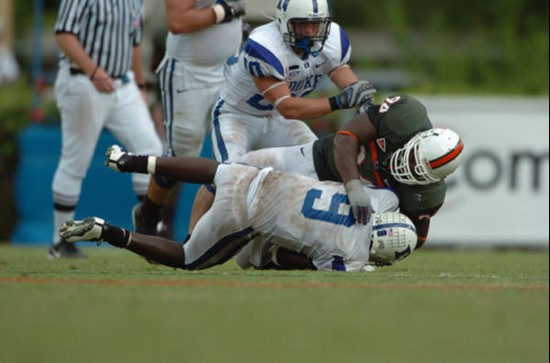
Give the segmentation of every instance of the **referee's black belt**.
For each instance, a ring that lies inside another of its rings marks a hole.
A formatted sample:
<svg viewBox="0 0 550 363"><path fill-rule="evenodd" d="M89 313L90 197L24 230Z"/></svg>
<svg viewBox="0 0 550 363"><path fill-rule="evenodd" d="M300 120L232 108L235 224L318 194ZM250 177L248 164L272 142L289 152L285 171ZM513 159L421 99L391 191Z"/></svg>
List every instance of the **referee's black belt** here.
<svg viewBox="0 0 550 363"><path fill-rule="evenodd" d="M125 84L130 82L129 78L128 78L127 74L122 74L124 75L116 76L111 76L112 79L122 80L122 83ZM83 75L86 73L80 69L72 67L71 66L69 70L71 76L72 75Z"/></svg>

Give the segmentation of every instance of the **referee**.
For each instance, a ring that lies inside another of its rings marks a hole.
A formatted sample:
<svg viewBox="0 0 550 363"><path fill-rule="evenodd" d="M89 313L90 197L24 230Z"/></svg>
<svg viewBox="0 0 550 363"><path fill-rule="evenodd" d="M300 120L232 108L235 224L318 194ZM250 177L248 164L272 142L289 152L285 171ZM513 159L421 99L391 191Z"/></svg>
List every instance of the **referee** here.
<svg viewBox="0 0 550 363"><path fill-rule="evenodd" d="M139 45L142 37L143 0L61 0L55 28L57 44L61 51L58 73L55 84L56 103L61 115L62 149L61 157L54 176L52 188L54 207L54 223L52 244L49 250L49 258L72 257L85 257L74 245L60 240L57 232L65 220L74 219L75 210L80 197L82 182L91 161L101 131L105 126L129 151L139 154L161 155L162 151L161 141L157 135L145 101L145 92L140 92L140 88L144 88L144 82ZM146 193L149 180L147 175L135 175L132 180L134 191L139 198Z"/></svg>

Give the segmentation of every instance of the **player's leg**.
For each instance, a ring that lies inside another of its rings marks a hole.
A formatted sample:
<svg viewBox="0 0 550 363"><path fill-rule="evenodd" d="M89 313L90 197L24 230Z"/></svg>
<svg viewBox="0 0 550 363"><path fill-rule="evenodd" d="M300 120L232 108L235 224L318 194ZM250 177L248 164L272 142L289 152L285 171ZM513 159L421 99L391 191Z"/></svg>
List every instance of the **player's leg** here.
<svg viewBox="0 0 550 363"><path fill-rule="evenodd" d="M197 192L193 203L190 217L188 234L192 233L197 223L200 219L211 207L214 201L215 197L215 191L213 186L206 185L202 185Z"/></svg>
<svg viewBox="0 0 550 363"><path fill-rule="evenodd" d="M232 161L238 161L250 148L251 140L255 134L254 129L251 124L245 122L246 116L238 114L224 112L223 105L224 101L218 101L215 105L212 114L213 126L211 134L215 159L221 162ZM198 221L211 207L215 197L215 191L212 187L201 186L196 195L193 204L189 226L189 234L193 231L195 226ZM263 120L258 118L256 127L261 129Z"/></svg>
<svg viewBox="0 0 550 363"><path fill-rule="evenodd" d="M314 165L312 151L313 141L306 144L294 146L267 148L249 152L243 156L240 161L245 164L257 166L261 168L272 167L276 170L308 176L313 178L317 178Z"/></svg>
<svg viewBox="0 0 550 363"><path fill-rule="evenodd" d="M217 187L215 200L211 209L198 221L188 242L185 243L185 257L187 269L200 269L223 263L233 257L244 246L257 235L257 231L250 227L246 210L246 199L250 185L258 173L257 169L235 164L229 165L223 165L218 166L215 181Z"/></svg>
<svg viewBox="0 0 550 363"><path fill-rule="evenodd" d="M307 144L307 143L312 142L318 139L314 132L309 128L305 122L298 120L289 120L279 116L275 122L274 122L269 134L263 141L262 148L270 147L291 146Z"/></svg>
<svg viewBox="0 0 550 363"><path fill-rule="evenodd" d="M167 266L178 268L184 268L184 254L182 244L159 237L145 235L128 231L122 228L111 225L107 223L102 219L97 217L91 217L81 221L66 221L59 230L61 237L69 243L73 243L79 241L95 241L99 242L104 241L116 247L124 248L148 259Z"/></svg>
<svg viewBox="0 0 550 363"><path fill-rule="evenodd" d="M206 132L210 130L210 112L219 92L218 87L196 90L188 90L181 93L176 97L177 103L173 106L177 111L175 116L167 118L167 134L170 135L169 140L176 156L197 156L200 154ZM213 203L214 195L204 190L202 186L198 191L202 191L194 199L206 207L206 209L201 208L199 212L201 216L206 212ZM190 225L195 226L197 219L197 210L193 209L191 216ZM173 118L173 122L169 121Z"/></svg>
<svg viewBox="0 0 550 363"><path fill-rule="evenodd" d="M131 82L117 89L118 100L111 117L106 126L114 135L117 139L121 141L128 151L141 155L149 155L160 156L162 153L162 143L155 130L153 121L146 105L136 85ZM133 187L136 195L141 196L146 194L149 182L149 176L136 174L132 176Z"/></svg>
<svg viewBox="0 0 550 363"><path fill-rule="evenodd" d="M110 225L100 218L92 217L82 221L69 221L62 226L60 233L64 239L70 242L74 242L82 240L95 241L104 241L121 248L125 248L146 258L168 266L189 269L204 269L216 264L220 264L231 258L249 241L258 234L249 226L246 211L246 198L251 181L256 177L258 171L253 168L235 165L221 165L215 173L215 181L218 186L218 197L213 207L198 224L196 230L183 247L179 244L156 236L148 236L136 233L131 233L123 229ZM175 158L158 159L161 165L163 160L169 160L172 165ZM166 165L160 168L168 169ZM175 176L172 172L169 176Z"/></svg>
<svg viewBox="0 0 550 363"><path fill-rule="evenodd" d="M55 90L57 105L61 115L62 150L60 159L53 178L52 187L54 207L54 221L52 243L49 253L49 258L68 257L79 257L83 255L73 246L62 242L57 232L64 221L74 218L76 207L80 197L82 183L92 158L105 119L112 106L111 96L98 93L86 77L71 76L67 69L61 69L56 80Z"/></svg>
<svg viewBox="0 0 550 363"><path fill-rule="evenodd" d="M154 124L146 105L137 87L132 83L122 86L116 91L120 93L120 98L112 118L107 125L108 129L122 142L129 151L137 154L148 155L160 155L162 152L162 144L154 128ZM157 220L148 219L143 217L135 207L132 212L133 216L134 226L139 225L138 221L150 221L153 223L141 223L142 228L136 228L137 232L148 234L155 234ZM139 199L143 199L147 192L149 186L150 180L149 176L145 175L134 174L132 177L134 191Z"/></svg>
<svg viewBox="0 0 550 363"><path fill-rule="evenodd" d="M257 118L256 126L249 121L246 115L229 112L224 111L224 100L219 100L215 105L212 114L212 140L214 156L217 161L222 162L239 160L251 147L254 138L258 128L262 128L264 122L261 118Z"/></svg>

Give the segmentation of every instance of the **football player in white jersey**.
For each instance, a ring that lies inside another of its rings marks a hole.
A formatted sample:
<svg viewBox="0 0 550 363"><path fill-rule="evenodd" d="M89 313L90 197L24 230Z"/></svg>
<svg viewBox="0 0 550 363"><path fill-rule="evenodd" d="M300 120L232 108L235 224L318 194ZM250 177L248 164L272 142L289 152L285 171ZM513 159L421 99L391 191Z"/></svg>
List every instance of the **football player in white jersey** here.
<svg viewBox="0 0 550 363"><path fill-rule="evenodd" d="M217 1L213 0L165 0L165 11L169 32L166 39L166 49L164 57L158 68L163 105L166 142L165 156L198 156L201 151L205 134L210 131L211 120L210 113L224 82L223 69L227 58L238 52L241 45L242 25L241 17L244 13L244 3L240 0ZM155 234L160 216L161 209L175 183L163 178L156 178L150 183L147 194L143 201L133 209L133 218L135 230L141 233Z"/></svg>
<svg viewBox="0 0 550 363"><path fill-rule="evenodd" d="M215 157L219 162L236 161L248 151L267 147L296 145L314 140L316 136L302 120L319 117L339 109L355 107L373 95L374 90L368 82L359 80L347 64L351 54L351 46L345 31L331 19L326 0L282 0L277 2L276 20L253 30L239 55L230 59L225 69L226 81L213 111L213 126L212 135ZM313 91L325 76L329 76L332 82L343 92L338 96L312 99L304 97Z"/></svg>
<svg viewBox="0 0 550 363"><path fill-rule="evenodd" d="M396 212L382 212L397 209L397 197L388 189L369 189L373 203L380 214L367 225L355 223L344 187L341 183L315 181L311 178L238 164L219 164L215 161L198 158L172 158L134 155L123 151L116 144L107 151L107 164L111 169L122 172L149 173L169 177L188 182L215 183L217 187L216 198L213 207L200 221L186 243L182 244L158 237L132 233L120 228L110 225L100 218L92 217L82 221L67 221L60 231L62 238L70 243L82 240L105 241L117 247L125 248L146 258L168 266L190 270L203 269L223 263L232 257L255 236L270 238L276 245L307 256L311 267L320 270L349 271L360 271L366 268L371 254L382 256L389 249L391 259L402 259L412 251L416 242L414 226L410 220ZM374 243L384 237L386 244ZM379 251L371 251L373 243Z"/></svg>
<svg viewBox="0 0 550 363"><path fill-rule="evenodd" d="M375 92L369 82L360 81L348 65L351 54L351 44L345 31L336 23L332 21L326 0L279 0L276 5L276 20L253 30L238 56L231 58L226 67L226 81L212 114L213 127L212 136L214 155L218 162L238 161L247 151L271 147L299 145L316 140L316 136L302 120L316 118L340 109L354 108L372 97ZM318 98L306 98L318 85L326 75L342 92L337 96ZM190 223L191 230L197 219L209 206L213 197L201 187L196 200Z"/></svg>

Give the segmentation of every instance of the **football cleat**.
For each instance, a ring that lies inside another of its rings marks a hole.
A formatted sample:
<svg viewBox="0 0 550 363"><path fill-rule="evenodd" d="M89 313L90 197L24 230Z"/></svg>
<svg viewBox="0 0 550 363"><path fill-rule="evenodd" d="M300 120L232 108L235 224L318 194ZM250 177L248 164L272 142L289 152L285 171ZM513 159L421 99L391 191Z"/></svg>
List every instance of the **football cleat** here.
<svg viewBox="0 0 550 363"><path fill-rule="evenodd" d="M105 163L109 168L113 170L119 172L123 172L128 170L125 167L128 161L134 154L125 151L118 145L113 145L107 150L106 155L107 159Z"/></svg>
<svg viewBox="0 0 550 363"><path fill-rule="evenodd" d="M93 241L100 242L102 239L103 231L105 226L105 222L103 219L95 217L91 217L80 221L76 221L70 220L65 222L60 229L59 233L63 241L73 243L79 241Z"/></svg>
<svg viewBox="0 0 550 363"><path fill-rule="evenodd" d="M63 241L59 242L59 243L51 245L48 251L48 259L71 258L79 259L88 257L78 249L75 244Z"/></svg>
<svg viewBox="0 0 550 363"><path fill-rule="evenodd" d="M149 235L157 235L157 226L159 222L160 216L157 218L145 218L141 210L141 203L138 203L133 207L132 212L132 220L135 232L142 234Z"/></svg>

